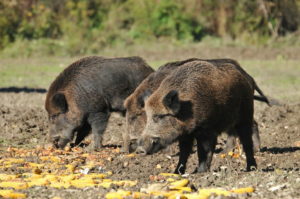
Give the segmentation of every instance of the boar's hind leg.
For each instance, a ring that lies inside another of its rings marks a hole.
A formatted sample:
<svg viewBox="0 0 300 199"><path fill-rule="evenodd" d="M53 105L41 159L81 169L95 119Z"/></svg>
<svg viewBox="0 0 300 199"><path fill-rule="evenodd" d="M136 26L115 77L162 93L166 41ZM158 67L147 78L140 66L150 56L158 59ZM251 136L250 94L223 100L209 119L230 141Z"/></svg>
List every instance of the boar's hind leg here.
<svg viewBox="0 0 300 199"><path fill-rule="evenodd" d="M232 129L229 129L227 133L228 135L225 148L222 152L224 154L226 154L233 149L236 145L236 138L235 140L236 136L237 136L234 128L230 128Z"/></svg>
<svg viewBox="0 0 300 199"><path fill-rule="evenodd" d="M246 155L247 161L247 171L249 171L253 168L252 167L256 168L257 167L256 162L254 158L253 146L252 131L252 125L250 124L240 123L236 125L236 131L242 144Z"/></svg>
<svg viewBox="0 0 300 199"><path fill-rule="evenodd" d="M91 129L91 128L90 124L86 124L79 130L78 130L75 142L75 146L79 145L84 138L90 133Z"/></svg>
<svg viewBox="0 0 300 199"><path fill-rule="evenodd" d="M207 172L209 169L211 164L213 153L214 152L217 140L217 133L216 133L211 130L205 129L207 130L202 130L202 131L196 134L197 146L197 150L199 165L197 170L194 171L199 173L203 172Z"/></svg>
<svg viewBox="0 0 300 199"><path fill-rule="evenodd" d="M187 160L192 150L193 143L193 139L194 140L192 136L187 136L179 140L179 161L174 173L177 174L184 174L185 172Z"/></svg>
<svg viewBox="0 0 300 199"><path fill-rule="evenodd" d="M109 112L98 112L100 113L90 114L90 115L88 119L88 122L91 126L94 137L94 144L95 150L100 149L102 146L102 137L107 125L107 124L110 114Z"/></svg>
<svg viewBox="0 0 300 199"><path fill-rule="evenodd" d="M253 129L252 127L253 132L252 136L253 142L253 149L254 153L260 150L260 140L259 133L258 124L255 120L253 123Z"/></svg>
<svg viewBox="0 0 300 199"><path fill-rule="evenodd" d="M238 137L234 128L231 128L228 132L227 131L228 135L225 148L222 152L224 154L226 154L234 148L235 148L236 144L236 140L235 137ZM260 147L260 141L258 125L256 121L255 122L254 120L252 129L253 133L252 135L253 143L253 149L254 153L258 151L259 151Z"/></svg>

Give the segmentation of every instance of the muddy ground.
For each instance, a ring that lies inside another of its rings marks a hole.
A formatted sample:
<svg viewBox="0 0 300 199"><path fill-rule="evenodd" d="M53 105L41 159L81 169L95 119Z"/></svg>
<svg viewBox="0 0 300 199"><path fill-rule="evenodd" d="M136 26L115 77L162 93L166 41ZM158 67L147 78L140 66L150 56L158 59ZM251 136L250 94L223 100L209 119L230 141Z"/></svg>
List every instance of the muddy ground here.
<svg viewBox="0 0 300 199"><path fill-rule="evenodd" d="M261 144L261 150L255 154L258 167L257 171L245 172L246 166L244 157L236 158L227 157L221 158L221 150L225 147L226 139L225 134L219 137L210 172L199 174L191 174L197 166L197 153L195 152L189 157L186 174L188 172L189 185L196 190L200 188L214 188L219 187L229 190L242 187L255 187L255 193L237 195L233 198L300 198L300 122L300 103L295 103L269 107L265 104L255 101L255 112L254 116L259 125ZM46 93L46 89L0 89L0 158L7 146L31 148L37 145L47 145L48 122L44 104ZM175 143L173 147L175 152L171 156L161 153L140 157L126 158L118 153L111 153L112 161L104 161L105 170L113 171L112 180L138 180L138 185L127 189L136 191L148 187L151 182L149 176L163 172L168 173L173 172L178 160L178 148ZM73 188L59 189L39 186L17 191L26 194L27 198L51 198L55 197L83 199L94 198L103 198L106 193L117 190L119 186L112 186L108 188L93 188L89 187L82 189ZM121 147L121 133L125 130L124 119L120 114L112 114L110 121L104 136L104 143L111 147ZM244 58L249 58L249 52L254 58L271 59L282 53L285 57L299 59L298 51L286 49L283 53L280 49L276 51L267 50L260 52L253 50L242 52L248 56L240 56ZM235 57L241 54L236 53L232 56L226 56L231 50L219 54L215 53L213 57ZM280 189L273 191L269 189L281 185ZM176 59L173 54L169 59ZM96 169L90 172L101 172ZM90 150L91 145L84 150ZM107 146L104 150L110 150ZM91 135L87 139L92 139ZM271 90L267 93L272 94Z"/></svg>
<svg viewBox="0 0 300 199"><path fill-rule="evenodd" d="M245 172L246 165L244 157L236 158L227 157L222 159L220 151L225 146L226 138L223 134L219 139L212 163L211 171L203 174L191 174L197 165L197 154L193 153L189 159L187 167L188 178L190 181L190 185L197 189L201 188L220 187L230 190L234 187L245 187L252 186L256 188L255 192L251 194L244 194L237 196L243 198L300 198L300 170L299 172L300 149L295 143L300 140L299 132L300 110L300 104L269 107L263 103L255 102L255 118L259 125L261 141L261 150L255 156L258 166L258 170L251 172ZM31 148L38 144L42 145L47 143L47 115L43 107L46 93L41 89L39 93L32 91L21 92L17 93L13 92L4 92L0 93L1 104L0 105L0 143L2 150L8 146L17 147L24 147ZM130 189L137 191L142 187L146 187L150 184L149 175L156 175L161 172L173 172L175 166L178 160L178 146L174 145L175 152L170 159L164 154L160 153L143 157L136 157L128 159L124 158L118 154L111 154L114 160L105 162L106 169L113 172L112 179L119 180L138 180L138 184ZM51 198L55 196L60 196L64 198L103 198L104 194L119 187L104 188L64 189L59 190L55 188L36 187L18 191L26 194L28 198ZM124 118L118 114L113 114L106 132L104 135L104 143L117 147L121 146L121 134L124 129ZM272 192L268 189L278 185L283 185L283 189Z"/></svg>

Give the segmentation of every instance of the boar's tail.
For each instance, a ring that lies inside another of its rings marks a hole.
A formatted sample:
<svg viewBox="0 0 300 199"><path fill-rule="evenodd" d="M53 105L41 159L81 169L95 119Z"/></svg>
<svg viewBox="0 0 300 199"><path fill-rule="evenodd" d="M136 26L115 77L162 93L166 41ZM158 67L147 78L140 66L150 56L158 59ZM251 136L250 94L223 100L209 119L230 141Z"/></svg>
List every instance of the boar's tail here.
<svg viewBox="0 0 300 199"><path fill-rule="evenodd" d="M254 95L254 100L262 101L263 102L267 103L267 105L271 107L271 105L268 99L263 93L257 85L255 83L254 88L260 95L261 96Z"/></svg>
<svg viewBox="0 0 300 199"><path fill-rule="evenodd" d="M267 103L268 106L271 106L268 100L265 96L260 96L254 95L254 100L261 101Z"/></svg>

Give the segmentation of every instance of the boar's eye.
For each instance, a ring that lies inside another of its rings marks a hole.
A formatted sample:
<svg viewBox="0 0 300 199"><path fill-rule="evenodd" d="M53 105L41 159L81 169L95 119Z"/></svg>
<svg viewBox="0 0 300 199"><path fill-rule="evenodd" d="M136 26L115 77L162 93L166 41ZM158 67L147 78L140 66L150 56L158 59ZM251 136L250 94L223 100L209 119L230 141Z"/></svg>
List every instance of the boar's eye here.
<svg viewBox="0 0 300 199"><path fill-rule="evenodd" d="M133 116L129 119L130 121L131 122L132 122L136 120L137 116Z"/></svg>
<svg viewBox="0 0 300 199"><path fill-rule="evenodd" d="M161 115L157 115L155 116L154 116L153 120L154 118L154 122L158 122L165 116Z"/></svg>
<svg viewBox="0 0 300 199"><path fill-rule="evenodd" d="M54 121L59 114L59 113L56 114L51 116L51 121Z"/></svg>

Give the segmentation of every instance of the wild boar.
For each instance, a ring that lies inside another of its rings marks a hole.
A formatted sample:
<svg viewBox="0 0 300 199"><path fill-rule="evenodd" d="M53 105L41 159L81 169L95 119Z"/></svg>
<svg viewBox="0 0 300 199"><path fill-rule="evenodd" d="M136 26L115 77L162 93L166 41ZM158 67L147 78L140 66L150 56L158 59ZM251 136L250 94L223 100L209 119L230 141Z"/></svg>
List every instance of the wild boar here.
<svg viewBox="0 0 300 199"><path fill-rule="evenodd" d="M57 78L53 82L48 90L45 103L45 108L48 113L50 135L49 139L55 146L63 148L68 142L72 141L76 131L77 133L75 144L77 146L92 130L94 137L94 145L96 149L102 148L102 135L106 127L111 112L119 112L125 115L124 101L146 77L154 71L144 60L139 57L115 58L106 58L98 56L91 56L79 60L73 63L61 72Z"/></svg>
<svg viewBox="0 0 300 199"><path fill-rule="evenodd" d="M225 67L229 63L234 65L236 69L244 75L254 91L255 89L261 96L255 96L255 99L261 101L265 102L269 104L268 100L256 84L253 78L247 73L243 69L238 62L232 59L219 59L205 60L196 58L192 58L186 60L174 62L170 62L163 65L154 73L148 76L137 88L134 93L133 93L125 100L124 105L126 109L126 131L123 135L124 142L123 147L123 151L132 152L136 150L137 144L136 142L142 133L146 125L146 116L144 108L143 94L148 88L152 93L157 89L164 78L177 68L189 62L198 61L205 61L210 63L218 67ZM235 139L236 135L231 135L229 131L229 134L224 152L227 152L232 149L235 145ZM256 152L260 145L259 135L254 135L255 139L254 148ZM258 133L258 125L253 127L254 132Z"/></svg>
<svg viewBox="0 0 300 199"><path fill-rule="evenodd" d="M197 150L199 165L195 172L205 172L210 168L213 152L215 148L217 137L221 132L236 131L245 151L247 160L247 170L257 166L254 158L252 134L253 118L253 90L244 75L231 64L223 64L222 68L204 61L193 61L185 64L179 67L164 79L156 91L152 93L148 89L144 95L145 111L147 118L146 126L138 142L138 146L136 153L143 155L154 153L179 140L179 161L174 173L185 173L187 160L192 150L193 140L196 139L197 143Z"/></svg>

